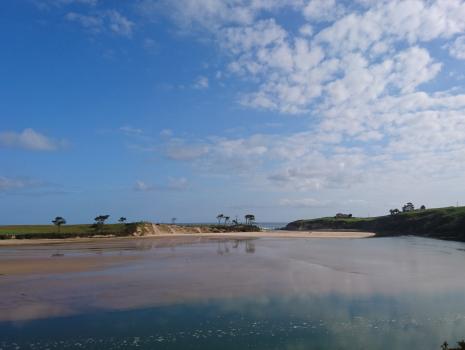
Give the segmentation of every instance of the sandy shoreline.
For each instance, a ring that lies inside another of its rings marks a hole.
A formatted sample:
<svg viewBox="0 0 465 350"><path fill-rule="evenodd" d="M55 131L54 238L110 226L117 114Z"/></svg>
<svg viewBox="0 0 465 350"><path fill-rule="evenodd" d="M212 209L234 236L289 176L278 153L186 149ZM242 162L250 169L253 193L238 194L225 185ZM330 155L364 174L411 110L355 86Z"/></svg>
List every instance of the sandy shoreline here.
<svg viewBox="0 0 465 350"><path fill-rule="evenodd" d="M376 235L370 232L348 231L299 231L271 230L270 231L254 232L239 232L217 233L180 233L162 234L139 236L117 237L101 237L79 238L51 239L16 239L0 240L0 247L5 246L41 245L48 245L79 242L80 243L87 243L103 241L118 240L147 239L161 239L172 238L201 237L217 239L226 238L230 239L239 238L343 238L347 239L362 238L368 238Z"/></svg>

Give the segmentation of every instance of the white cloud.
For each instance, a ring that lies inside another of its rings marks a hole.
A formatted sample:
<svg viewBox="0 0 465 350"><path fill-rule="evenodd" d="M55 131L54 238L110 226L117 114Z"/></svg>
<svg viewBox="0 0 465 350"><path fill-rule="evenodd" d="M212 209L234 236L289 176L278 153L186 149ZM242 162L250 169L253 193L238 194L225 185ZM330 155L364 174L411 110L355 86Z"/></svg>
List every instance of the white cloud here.
<svg viewBox="0 0 465 350"><path fill-rule="evenodd" d="M303 9L303 13L306 19L314 21L330 21L335 19L343 15L345 11L343 7L335 2L337 0L310 0L307 5Z"/></svg>
<svg viewBox="0 0 465 350"><path fill-rule="evenodd" d="M33 0L33 3L40 9L49 9L52 7L59 7L77 5L84 5L94 7L98 4L99 0Z"/></svg>
<svg viewBox="0 0 465 350"><path fill-rule="evenodd" d="M285 7L299 8L303 4L303 0L256 0L252 1L248 0L179 0L175 1L165 0L142 0L138 6L140 13L150 18L159 16L163 13L171 18L178 26L182 31L189 32L196 29L206 30L212 32L222 27L227 26L242 25L251 24L263 11L268 12L272 12Z"/></svg>
<svg viewBox="0 0 465 350"><path fill-rule="evenodd" d="M300 132L270 135L254 134L247 137L213 137L189 141L170 138L165 146L167 156L171 159L192 162L209 174L219 172L229 176L238 175L255 184L279 191L292 189L304 192L325 191L349 191L362 184L376 190L387 187L403 186L404 191L423 181L444 177L463 178L465 138L465 94L441 86L437 79L448 70L429 42L436 41L448 49L451 56L462 59L465 33L465 2L456 0L403 1L399 0L385 1L359 0L357 5L342 7L338 1L216 1L183 1L161 3L170 10L169 16L184 30L193 28L208 32L208 36L222 51L229 60L224 77L236 77L247 83L248 89L241 92L239 100L244 106L290 114L299 114L306 119L308 127ZM285 7L293 11L305 23L299 30L289 29L285 21L280 21L278 10ZM288 204L313 205L312 200L287 200Z"/></svg>
<svg viewBox="0 0 465 350"><path fill-rule="evenodd" d="M143 130L139 128L135 128L128 125L126 125L121 127L120 126L119 130L124 133L130 135L139 135L143 134Z"/></svg>
<svg viewBox="0 0 465 350"><path fill-rule="evenodd" d="M60 186L55 184L49 183L44 182L36 179L25 177L10 177L0 176L0 196L15 196L19 195L24 196L36 196L59 195L70 193L71 192L66 191Z"/></svg>
<svg viewBox="0 0 465 350"><path fill-rule="evenodd" d="M299 28L299 33L303 36L309 36L309 37L313 35L314 31L312 26L308 24L305 24Z"/></svg>
<svg viewBox="0 0 465 350"><path fill-rule="evenodd" d="M154 187L145 183L144 181L138 180L137 180L134 186L134 191L142 192L146 192L153 191L154 189Z"/></svg>
<svg viewBox="0 0 465 350"><path fill-rule="evenodd" d="M110 10L105 13L106 18L107 16L109 29L114 33L123 36L127 37L131 37L134 23L125 17L115 10Z"/></svg>
<svg viewBox="0 0 465 350"><path fill-rule="evenodd" d="M144 182L140 180L137 180L134 186L134 190L136 191L145 192L153 191L155 188L155 187Z"/></svg>
<svg viewBox="0 0 465 350"><path fill-rule="evenodd" d="M279 201L280 206L299 208L315 208L328 206L331 202L327 200L320 200L313 198L306 198L292 199L284 198Z"/></svg>
<svg viewBox="0 0 465 350"><path fill-rule="evenodd" d="M187 143L183 140L179 139L170 139L167 144L165 148L165 154L168 159L182 161L189 161L200 158L205 155L209 152L209 148L204 144Z"/></svg>
<svg viewBox="0 0 465 350"><path fill-rule="evenodd" d="M143 42L143 46L146 50L151 51L157 49L157 43L154 39L150 38L145 38Z"/></svg>
<svg viewBox="0 0 465 350"><path fill-rule="evenodd" d="M149 184L141 180L137 180L133 188L135 191L140 192L165 191L183 191L189 189L189 183L187 179L183 177L179 178L170 177L165 185L157 185Z"/></svg>
<svg viewBox="0 0 465 350"><path fill-rule="evenodd" d="M30 128L28 128L19 133L10 131L6 132L0 132L0 147L20 148L23 149L37 151L52 151L56 150L64 145L64 141L57 141L50 138Z"/></svg>
<svg viewBox="0 0 465 350"><path fill-rule="evenodd" d="M188 181L186 178L182 177L180 178L170 178L168 181L167 188L171 190L179 191L188 189L189 185Z"/></svg>
<svg viewBox="0 0 465 350"><path fill-rule="evenodd" d="M98 33L102 31L104 26L104 22L102 17L100 16L85 15L74 12L70 12L66 14L65 18L69 21L75 22L79 23L82 27L95 33Z"/></svg>
<svg viewBox="0 0 465 350"><path fill-rule="evenodd" d="M460 36L456 38L456 40L450 45L449 50L449 52L452 57L462 60L465 60L465 36Z"/></svg>
<svg viewBox="0 0 465 350"><path fill-rule="evenodd" d="M80 4L84 4L94 6L98 3L98 0L49 0L49 2L52 2L61 5Z"/></svg>
<svg viewBox="0 0 465 350"><path fill-rule="evenodd" d="M20 190L32 187L35 187L40 184L36 181L28 179L18 178L12 178L1 176L0 177L0 192L5 192L17 190Z"/></svg>
<svg viewBox="0 0 465 350"><path fill-rule="evenodd" d="M115 10L108 10L103 12L99 12L95 14L88 15L74 12L70 12L65 15L65 19L69 21L78 23L85 29L92 33L96 34L108 31L112 32L117 35L127 37L131 37L133 31L134 23L124 16Z"/></svg>
<svg viewBox="0 0 465 350"><path fill-rule="evenodd" d="M160 136L165 137L171 137L173 135L173 131L170 129L164 129L160 131Z"/></svg>
<svg viewBox="0 0 465 350"><path fill-rule="evenodd" d="M193 86L194 86L195 89L207 89L209 86L209 80L208 78L204 76L199 76L196 81Z"/></svg>

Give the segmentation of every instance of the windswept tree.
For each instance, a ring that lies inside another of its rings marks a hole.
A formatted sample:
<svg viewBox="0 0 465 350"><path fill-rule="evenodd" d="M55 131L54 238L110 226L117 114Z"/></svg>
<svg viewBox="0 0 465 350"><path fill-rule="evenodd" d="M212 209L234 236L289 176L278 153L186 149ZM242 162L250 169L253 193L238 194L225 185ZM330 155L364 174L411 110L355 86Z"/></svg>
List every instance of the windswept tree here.
<svg viewBox="0 0 465 350"><path fill-rule="evenodd" d="M218 214L216 218L218 220L218 224L220 224L222 219L224 218L224 215L222 214Z"/></svg>
<svg viewBox="0 0 465 350"><path fill-rule="evenodd" d="M126 222L127 221L126 217L120 217L118 221L118 222L122 224Z"/></svg>
<svg viewBox="0 0 465 350"><path fill-rule="evenodd" d="M238 225L239 223L237 219L233 219L232 222L233 225Z"/></svg>
<svg viewBox="0 0 465 350"><path fill-rule="evenodd" d="M53 221L52 219L52 223L57 226L58 230L58 233L60 233L61 229L61 225L62 225L66 224L66 220L62 217L61 216L57 216Z"/></svg>
<svg viewBox="0 0 465 350"><path fill-rule="evenodd" d="M98 230L96 231L101 231L103 228L105 221L111 216L109 215L100 215L94 218L95 222L95 228Z"/></svg>
<svg viewBox="0 0 465 350"><path fill-rule="evenodd" d="M228 216L224 216L224 222L226 226L229 222L230 218L229 216Z"/></svg>
<svg viewBox="0 0 465 350"><path fill-rule="evenodd" d="M255 216L251 214L247 214L244 216L246 225L250 225L254 223L255 219Z"/></svg>
<svg viewBox="0 0 465 350"><path fill-rule="evenodd" d="M95 218L94 219L95 223L99 225L103 225L105 222L110 216L111 215L100 215Z"/></svg>
<svg viewBox="0 0 465 350"><path fill-rule="evenodd" d="M415 208L413 204L414 203L409 202L403 206L402 209L403 212L410 212L415 210Z"/></svg>

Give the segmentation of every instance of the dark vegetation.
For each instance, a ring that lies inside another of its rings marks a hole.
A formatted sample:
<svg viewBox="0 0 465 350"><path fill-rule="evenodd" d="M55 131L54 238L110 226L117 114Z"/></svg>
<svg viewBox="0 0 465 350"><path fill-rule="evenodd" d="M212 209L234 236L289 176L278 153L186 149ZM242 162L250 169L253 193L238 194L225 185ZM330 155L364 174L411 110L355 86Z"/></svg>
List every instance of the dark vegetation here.
<svg viewBox="0 0 465 350"><path fill-rule="evenodd" d="M221 233L222 232L260 232L261 230L259 227L253 224L235 224L226 226L224 225L219 224L217 225L208 225L209 231Z"/></svg>
<svg viewBox="0 0 465 350"><path fill-rule="evenodd" d="M231 224L235 226L242 225L238 220L237 215L236 218L231 221L230 222L230 217L223 214L219 214L215 217L218 221L218 225L220 225L223 220L223 225L227 225ZM251 226L255 225L255 216L252 214L247 214L244 216L245 222L245 226Z"/></svg>
<svg viewBox="0 0 465 350"><path fill-rule="evenodd" d="M103 232L105 221L109 219L110 215L98 215L94 220L95 222L93 226L92 226L95 230L96 231L100 233Z"/></svg>
<svg viewBox="0 0 465 350"><path fill-rule="evenodd" d="M452 207L429 209L420 208L419 210L411 210L409 205L406 211L392 211L391 215L367 218L347 217L341 218L331 217L308 220L300 220L289 223L285 228L287 230L352 230L373 232L380 236L415 235L434 238L465 241L465 207Z"/></svg>
<svg viewBox="0 0 465 350"><path fill-rule="evenodd" d="M62 225L66 224L66 220L62 217L58 216L51 222L58 228L58 233L62 232L61 231L61 225Z"/></svg>
<svg viewBox="0 0 465 350"><path fill-rule="evenodd" d="M450 348L448 343L446 342L445 341L441 347L441 350L465 350L465 342L464 340L457 342L458 347Z"/></svg>

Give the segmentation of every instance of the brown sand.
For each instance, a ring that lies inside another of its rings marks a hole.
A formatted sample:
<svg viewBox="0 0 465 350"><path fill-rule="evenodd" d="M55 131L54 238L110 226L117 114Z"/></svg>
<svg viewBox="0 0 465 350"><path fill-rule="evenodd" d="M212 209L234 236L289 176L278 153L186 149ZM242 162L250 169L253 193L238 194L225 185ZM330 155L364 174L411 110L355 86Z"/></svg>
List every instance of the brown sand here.
<svg viewBox="0 0 465 350"><path fill-rule="evenodd" d="M225 238L231 239L234 238L365 238L374 237L375 233L358 231L301 231L269 230L271 231L253 232L231 232L221 233L203 232L161 233L145 234L137 238L163 238L202 237L218 239ZM104 237L82 238L54 239L18 239L0 240L0 246L32 245L43 244L49 245L53 244L72 243L76 242L83 243L89 243L104 240L115 240L136 239L132 237Z"/></svg>

